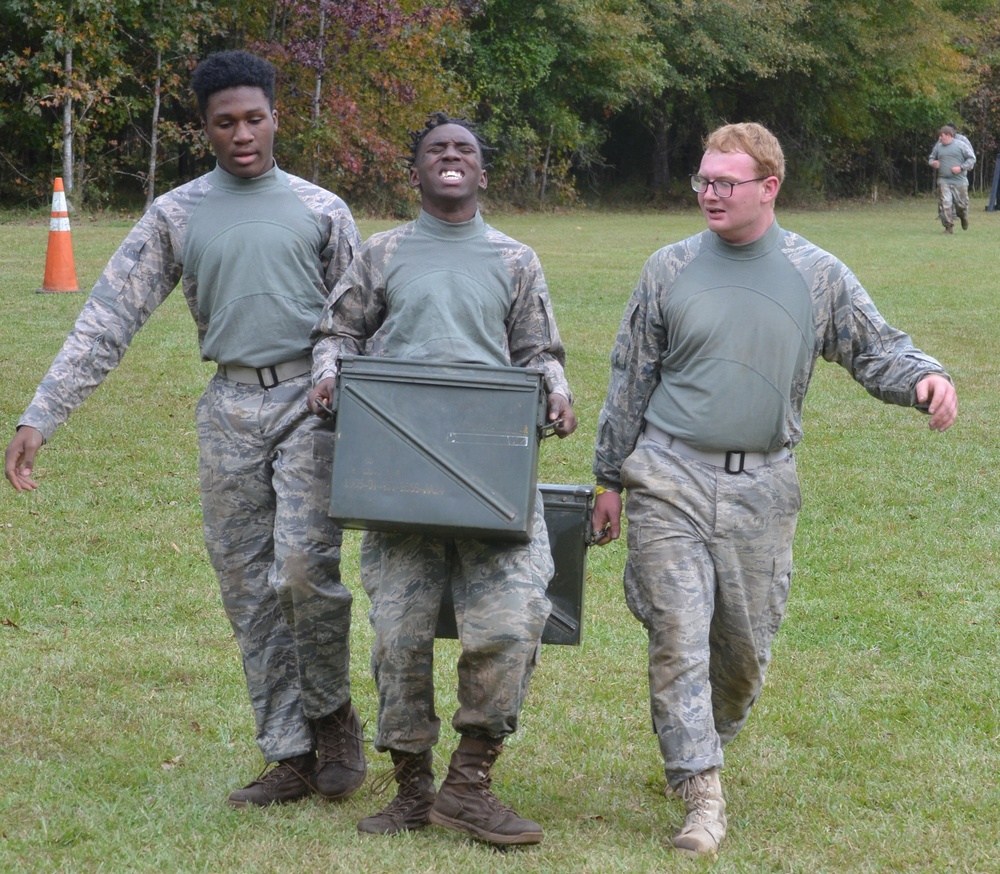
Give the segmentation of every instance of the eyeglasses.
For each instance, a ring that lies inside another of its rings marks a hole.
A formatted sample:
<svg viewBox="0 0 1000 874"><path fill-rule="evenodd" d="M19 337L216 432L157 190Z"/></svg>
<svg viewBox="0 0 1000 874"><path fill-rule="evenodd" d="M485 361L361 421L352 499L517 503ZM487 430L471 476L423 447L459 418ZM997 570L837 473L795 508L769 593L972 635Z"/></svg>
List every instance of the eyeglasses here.
<svg viewBox="0 0 1000 874"><path fill-rule="evenodd" d="M735 186L763 180L769 178L768 176L760 177L755 178L738 182L734 182L723 180L717 180L711 181L705 178L695 174L690 177L692 190L700 194L705 193L710 185L713 189L716 196L720 198L728 198L732 196Z"/></svg>

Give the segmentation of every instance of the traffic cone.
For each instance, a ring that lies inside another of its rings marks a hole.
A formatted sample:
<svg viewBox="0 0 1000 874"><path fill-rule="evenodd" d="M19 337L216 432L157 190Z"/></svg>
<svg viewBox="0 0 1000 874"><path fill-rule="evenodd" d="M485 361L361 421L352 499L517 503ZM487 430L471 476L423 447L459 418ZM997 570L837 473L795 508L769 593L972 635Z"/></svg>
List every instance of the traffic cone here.
<svg viewBox="0 0 1000 874"><path fill-rule="evenodd" d="M76 276L67 206L62 177L57 177L54 181L54 188L45 268L42 287L36 290L40 293L47 292L80 292Z"/></svg>

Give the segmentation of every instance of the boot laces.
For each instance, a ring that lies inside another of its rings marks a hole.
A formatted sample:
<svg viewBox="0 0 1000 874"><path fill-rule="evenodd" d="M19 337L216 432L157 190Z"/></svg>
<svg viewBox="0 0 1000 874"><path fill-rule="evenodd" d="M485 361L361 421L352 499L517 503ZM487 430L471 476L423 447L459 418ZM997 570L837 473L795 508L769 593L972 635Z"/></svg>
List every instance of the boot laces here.
<svg viewBox="0 0 1000 874"><path fill-rule="evenodd" d="M420 768L420 762L402 761L374 777L370 783L370 792L375 795L381 795L395 783L402 787L410 784L419 772Z"/></svg>
<svg viewBox="0 0 1000 874"><path fill-rule="evenodd" d="M343 763L348 759L347 746L348 738L363 739L363 731L360 737L353 730L352 710L348 710L346 718L341 719L336 713L332 713L324 719L324 727L317 733L317 750L319 763L323 765L333 763Z"/></svg>
<svg viewBox="0 0 1000 874"><path fill-rule="evenodd" d="M674 790L675 794L683 800L687 808L684 825L678 834L687 834L697 829L702 829L709 833L713 839L718 840L718 833L722 828L718 814L714 808L719 802L714 796L709 778L704 774L697 774L686 780Z"/></svg>
<svg viewBox="0 0 1000 874"><path fill-rule="evenodd" d="M709 791L708 778L702 774L697 774L685 780L674 790L675 794L685 802L690 803L706 799Z"/></svg>
<svg viewBox="0 0 1000 874"><path fill-rule="evenodd" d="M276 763L273 767L268 763L251 785L258 784L268 788L273 787L293 778L297 778L308 785L310 780L287 760Z"/></svg>
<svg viewBox="0 0 1000 874"><path fill-rule="evenodd" d="M490 808L498 812L511 814L519 817L516 811L510 806L501 801L492 791L492 779L491 770L498 754L490 750L488 760L481 764L482 769L478 773L480 780L476 787Z"/></svg>

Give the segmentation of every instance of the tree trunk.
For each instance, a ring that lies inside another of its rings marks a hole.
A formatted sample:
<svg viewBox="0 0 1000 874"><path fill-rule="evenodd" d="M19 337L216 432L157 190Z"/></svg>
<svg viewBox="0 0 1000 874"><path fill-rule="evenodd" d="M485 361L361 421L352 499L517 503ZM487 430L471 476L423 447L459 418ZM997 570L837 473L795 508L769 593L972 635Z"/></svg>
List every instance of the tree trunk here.
<svg viewBox="0 0 1000 874"><path fill-rule="evenodd" d="M653 123L653 143L651 187L655 196L665 195L669 191L670 182L668 125L662 97L653 109L654 116Z"/></svg>
<svg viewBox="0 0 1000 874"><path fill-rule="evenodd" d="M149 209L155 197L155 186L158 150L158 120L161 102L161 89L162 81L160 73L162 60L162 50L158 49L156 59L156 76L154 84L154 97L151 122L150 149L146 189L146 198L145 209Z"/></svg>
<svg viewBox="0 0 1000 874"><path fill-rule="evenodd" d="M550 131L543 164L542 179L540 195L539 200L544 203L545 199L548 180L548 173L552 142L554 134L554 125L551 125Z"/></svg>
<svg viewBox="0 0 1000 874"><path fill-rule="evenodd" d="M73 102L69 92L73 70L73 55L71 42L64 55L64 85L67 90L63 102L62 127L62 173L64 188L67 195L73 193L74 183L73 126L72 124ZM71 3L69 15L72 16L73 8Z"/></svg>
<svg viewBox="0 0 1000 874"><path fill-rule="evenodd" d="M325 7L320 3L319 10L318 53L312 108L312 123L314 135L318 132L321 120L321 105L324 61L325 15ZM311 181L315 184L319 184L320 166L319 146L314 137L312 160L312 177Z"/></svg>

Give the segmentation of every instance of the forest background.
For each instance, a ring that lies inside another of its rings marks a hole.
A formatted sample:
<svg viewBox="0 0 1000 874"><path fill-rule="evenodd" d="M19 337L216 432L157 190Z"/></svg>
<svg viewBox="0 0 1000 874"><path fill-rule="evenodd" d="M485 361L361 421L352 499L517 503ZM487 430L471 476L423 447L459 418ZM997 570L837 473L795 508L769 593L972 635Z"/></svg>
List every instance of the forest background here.
<svg viewBox="0 0 1000 874"><path fill-rule="evenodd" d="M435 109L478 120L493 146L490 197L493 205L531 209L580 204L656 206L688 194L687 175L696 169L704 133L723 121L758 120L776 131L785 146L790 171L785 198L802 203L836 197L875 199L930 191L934 181L926 159L942 123L953 122L971 139L979 157L972 188L989 191L1000 144L1000 0L380 0L0 0L0 164L0 207L38 209L50 198L53 177L62 175L73 209L132 208L212 167L189 88L190 73L197 61L213 49L246 48L268 57L279 68L277 159L283 168L335 190L361 215L403 216L413 208L399 161L412 131Z"/></svg>

